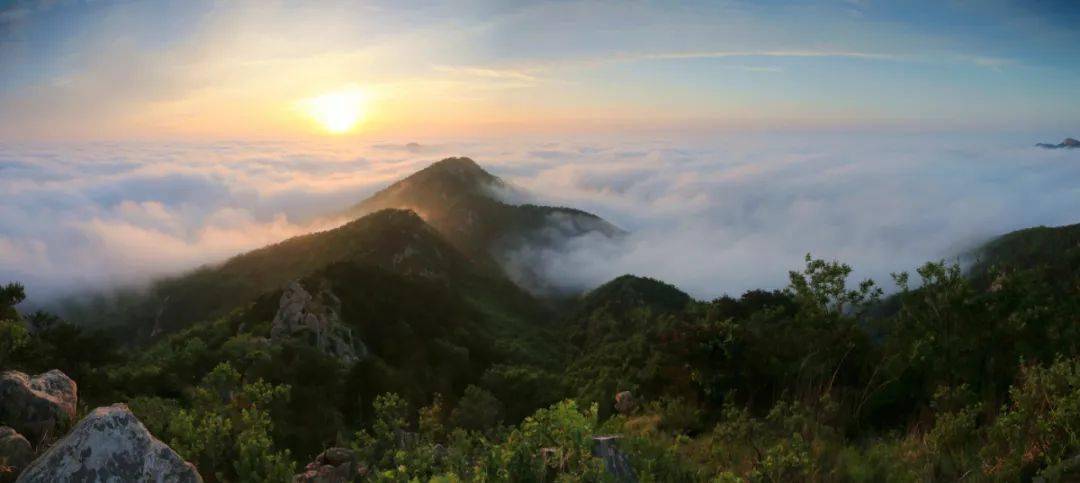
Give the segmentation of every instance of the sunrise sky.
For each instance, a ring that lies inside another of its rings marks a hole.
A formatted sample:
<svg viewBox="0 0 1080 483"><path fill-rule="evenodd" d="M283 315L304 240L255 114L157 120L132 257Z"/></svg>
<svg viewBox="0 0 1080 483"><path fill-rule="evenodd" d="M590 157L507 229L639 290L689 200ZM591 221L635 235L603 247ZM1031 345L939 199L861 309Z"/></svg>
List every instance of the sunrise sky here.
<svg viewBox="0 0 1080 483"><path fill-rule="evenodd" d="M394 137L649 129L796 128L1003 129L1059 133L1080 123L1080 11L1067 1L740 1L669 4L636 2L237 2L17 1L0 3L0 140L265 139L370 136Z"/></svg>

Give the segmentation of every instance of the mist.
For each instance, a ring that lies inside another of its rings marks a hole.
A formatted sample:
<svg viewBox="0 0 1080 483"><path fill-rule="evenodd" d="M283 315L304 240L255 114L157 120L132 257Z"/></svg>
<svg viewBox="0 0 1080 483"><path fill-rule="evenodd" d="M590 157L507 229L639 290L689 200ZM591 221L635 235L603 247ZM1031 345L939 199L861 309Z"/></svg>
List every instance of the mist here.
<svg viewBox="0 0 1080 483"><path fill-rule="evenodd" d="M135 286L303 233L330 228L343 221L327 218L388 184L448 155L468 156L516 187L515 200L580 208L603 217L630 233L617 244L598 236L577 238L555 249L524 248L499 255L510 270L527 266L543 275L551 287L569 290L589 289L625 272L666 280L700 299L786 285L788 270L800 268L805 253L851 263L856 277L888 282L890 272L909 270L928 260L952 259L990 238L1021 227L1078 223L1080 152L1033 148L1036 139L1022 135L1000 136L945 134L861 134L736 133L706 137L670 136L652 140L617 138L479 141L398 139L353 143L74 144L0 145L0 280L24 282L31 300L39 302L80 292Z"/></svg>

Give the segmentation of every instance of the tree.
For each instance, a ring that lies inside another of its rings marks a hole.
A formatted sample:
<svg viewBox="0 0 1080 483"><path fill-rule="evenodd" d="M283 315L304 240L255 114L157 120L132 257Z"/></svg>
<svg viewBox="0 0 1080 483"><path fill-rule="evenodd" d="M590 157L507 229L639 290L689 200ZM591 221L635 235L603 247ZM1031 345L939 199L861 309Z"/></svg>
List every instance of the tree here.
<svg viewBox="0 0 1080 483"><path fill-rule="evenodd" d="M25 291L23 285L13 282L0 287L0 320L19 320L19 314L14 307L25 299Z"/></svg>

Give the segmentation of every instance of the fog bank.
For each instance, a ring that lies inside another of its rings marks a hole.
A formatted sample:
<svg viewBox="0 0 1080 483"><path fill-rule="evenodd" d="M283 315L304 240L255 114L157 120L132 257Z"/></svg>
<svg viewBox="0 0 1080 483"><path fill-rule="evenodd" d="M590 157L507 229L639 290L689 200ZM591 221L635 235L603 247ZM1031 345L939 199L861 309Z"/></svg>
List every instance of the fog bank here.
<svg viewBox="0 0 1080 483"><path fill-rule="evenodd" d="M138 284L296 235L335 225L318 215L334 213L399 178L447 155L464 155L531 194L532 201L581 208L604 217L632 233L620 246L585 237L557 250L526 249L504 256L514 264L536 264L557 287L587 288L627 272L664 279L700 298L786 284L786 270L799 267L804 253L843 260L855 266L858 276L887 281L888 273L954 255L994 235L1029 226L1080 222L1080 152L1032 148L1034 139L935 135L874 136L743 134L693 139L631 140L624 139L477 141L386 140L328 145L285 143L0 145L0 281L19 280L28 286L29 295L40 300L83 290Z"/></svg>

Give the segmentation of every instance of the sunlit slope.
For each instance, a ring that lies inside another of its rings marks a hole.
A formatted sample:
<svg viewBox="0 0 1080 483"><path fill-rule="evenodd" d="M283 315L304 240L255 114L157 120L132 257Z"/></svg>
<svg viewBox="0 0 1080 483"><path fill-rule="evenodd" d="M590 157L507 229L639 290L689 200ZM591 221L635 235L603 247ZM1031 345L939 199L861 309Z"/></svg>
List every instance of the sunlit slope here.
<svg viewBox="0 0 1080 483"><path fill-rule="evenodd" d="M620 235L623 231L596 215L572 208L540 206L530 204L516 205L500 200L514 188L486 171L469 158L460 157L444 159L392 185L349 209L349 213L354 215L367 213L386 208L412 209L467 255L494 255L526 245L547 246L560 243L570 238L591 234L612 237Z"/></svg>

